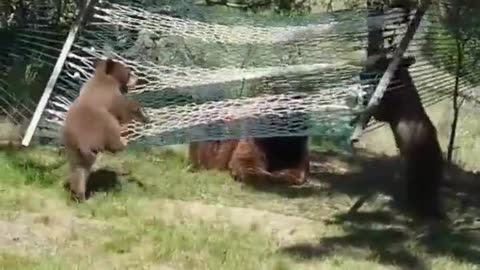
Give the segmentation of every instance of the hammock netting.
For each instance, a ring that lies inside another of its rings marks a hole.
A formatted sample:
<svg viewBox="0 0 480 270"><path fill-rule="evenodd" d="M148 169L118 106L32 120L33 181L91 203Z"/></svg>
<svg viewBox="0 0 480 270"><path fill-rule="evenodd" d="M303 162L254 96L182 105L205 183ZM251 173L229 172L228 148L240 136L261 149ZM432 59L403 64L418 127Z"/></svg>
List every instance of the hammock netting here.
<svg viewBox="0 0 480 270"><path fill-rule="evenodd" d="M93 60L103 57L111 57L130 65L141 79L139 85L128 93L130 97L141 101L152 122L145 125L135 122L128 124L130 141L140 144L164 145L250 136L257 137L312 135L328 138L339 138L346 142L354 128L349 124L353 117L353 111L362 107L382 74L364 74L367 43L367 9L359 9L311 15L304 20L286 19L268 19L233 10L231 16L217 13L218 8L193 4L187 9L184 2L130 0L126 1L105 1L95 6L84 27L78 35L64 65L38 127L36 137L51 137L57 143L66 111L78 93L81 86L93 73ZM430 11L424 18L406 54L415 56L416 62L410 70L425 107L450 97L456 77L434 64L443 57L442 47L428 47L432 38L440 38L436 11ZM53 64L61 49L65 34L51 32L48 28L37 25L16 31L15 48L10 48L8 57L40 59ZM391 45L388 40L401 37L406 29L405 15L394 9L385 14L386 27L384 33L386 47ZM466 80L461 80L460 89L464 95L472 95L474 86ZM369 129L375 128L379 123L370 122ZM42 48L43 54L31 53ZM7 87L0 81L0 90Z"/></svg>

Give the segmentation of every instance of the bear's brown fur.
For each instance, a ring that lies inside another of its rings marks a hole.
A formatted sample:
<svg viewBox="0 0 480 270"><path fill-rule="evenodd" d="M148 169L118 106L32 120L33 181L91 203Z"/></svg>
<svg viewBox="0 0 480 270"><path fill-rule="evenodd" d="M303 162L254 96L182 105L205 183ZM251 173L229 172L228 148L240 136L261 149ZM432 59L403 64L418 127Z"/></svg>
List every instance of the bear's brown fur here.
<svg viewBox="0 0 480 270"><path fill-rule="evenodd" d="M113 114L119 121L121 125L128 123L133 120L140 121L138 122L146 123L150 121L143 110L143 108L139 101L122 97L118 99L118 102L114 103L112 110Z"/></svg>
<svg viewBox="0 0 480 270"><path fill-rule="evenodd" d="M126 101L120 89L124 87L133 87L137 80L135 74L125 65L110 59L97 61L94 74L84 85L79 94L67 112L62 135L68 161L70 165L70 173L69 180L70 188L75 198L81 201L85 200L86 182L96 158L98 152L108 151L114 153L122 150L126 147L127 141L121 137L121 123L136 116L129 115L129 106L135 107L135 102Z"/></svg>
<svg viewBox="0 0 480 270"><path fill-rule="evenodd" d="M425 111L412 78L407 68L416 61L412 58L405 58L393 76L392 81L373 116L376 120L386 122L390 125L397 146L403 159L406 163L407 193L407 200L412 211L423 217L443 218L444 214L441 207L439 189L443 174L444 160L442 152L437 136L436 129ZM383 72L387 67L391 60L379 60L374 67Z"/></svg>

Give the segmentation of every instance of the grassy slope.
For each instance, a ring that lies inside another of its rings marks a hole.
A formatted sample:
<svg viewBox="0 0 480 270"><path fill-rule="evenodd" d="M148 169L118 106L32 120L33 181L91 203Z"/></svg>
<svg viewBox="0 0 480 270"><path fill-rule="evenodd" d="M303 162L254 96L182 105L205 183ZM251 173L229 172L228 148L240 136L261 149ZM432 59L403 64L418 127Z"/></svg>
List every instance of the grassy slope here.
<svg viewBox="0 0 480 270"><path fill-rule="evenodd" d="M250 269L423 269L432 267L436 269L476 269L480 254L476 234L446 229L433 235L422 236L423 229L410 223L404 216L389 208L387 200L380 198L363 207L362 214L352 217L343 215L357 195L365 192L365 188L383 190L385 186L383 175L361 172L370 166L380 166L391 173L390 161L375 159L360 162L324 154L313 159L329 158L321 164L331 164L336 170L325 166L318 169L309 186L293 189L279 188L252 188L233 182L225 174L212 172L193 174L185 172L186 161L182 155L170 150L148 150L134 149L115 157L108 156L101 160L111 167L131 171L130 175L119 178L120 187L113 191L96 193L87 203L79 205L69 202L62 186L66 171L65 165L55 169L50 166L62 160L55 151L46 149L25 152L0 151L0 214L0 269ZM103 175L101 183L111 183L111 177ZM352 175L342 173L341 168L348 168Z"/></svg>

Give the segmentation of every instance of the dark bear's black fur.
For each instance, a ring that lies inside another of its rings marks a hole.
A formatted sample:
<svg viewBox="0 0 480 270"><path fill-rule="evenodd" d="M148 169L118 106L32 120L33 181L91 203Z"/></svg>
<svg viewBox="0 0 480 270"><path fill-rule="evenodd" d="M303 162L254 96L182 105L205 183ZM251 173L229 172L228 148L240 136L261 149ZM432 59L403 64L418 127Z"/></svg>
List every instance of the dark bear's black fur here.
<svg viewBox="0 0 480 270"><path fill-rule="evenodd" d="M418 93L408 70L409 66L414 63L414 58L406 58L397 69L386 92L373 116L376 120L385 122L389 124L394 135L395 141L400 153L406 164L407 192L407 201L411 210L420 217L429 218L445 218L440 200L440 185L443 174L444 160L437 136L436 129L425 111ZM390 61L388 60L380 60L375 67L380 71L385 71Z"/></svg>

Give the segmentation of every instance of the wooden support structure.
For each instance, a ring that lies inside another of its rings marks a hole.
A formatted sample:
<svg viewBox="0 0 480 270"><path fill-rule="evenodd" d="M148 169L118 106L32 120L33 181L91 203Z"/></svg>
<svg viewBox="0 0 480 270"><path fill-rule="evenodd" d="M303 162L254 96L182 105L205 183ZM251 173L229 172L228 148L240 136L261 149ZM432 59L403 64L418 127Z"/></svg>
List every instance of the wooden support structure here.
<svg viewBox="0 0 480 270"><path fill-rule="evenodd" d="M399 44L395 51L394 50L393 58L375 89L365 109L360 115L357 121L355 129L350 139L351 144L358 142L362 134L364 129L370 120L374 111L381 101L384 94L387 89L394 74L402 60L403 56L415 34L424 15L431 3L431 0L424 0L417 9L414 17L408 25L406 33L402 36L400 41L395 40L394 44ZM371 69L369 65L382 58L386 58L386 55L383 50L383 32L378 29L372 28L372 23L369 22L369 45L367 51L368 52L367 65L365 69L368 73ZM377 196L374 192L368 192L360 197L349 210L347 214L352 214L356 212L370 199ZM377 36L380 31L382 33L382 37ZM370 12L368 17L372 16ZM376 12L373 14L377 14L380 12ZM381 40L382 44L378 41Z"/></svg>
<svg viewBox="0 0 480 270"><path fill-rule="evenodd" d="M431 0L423 0L417 9L414 17L408 25L406 33L401 39L398 46L393 54L393 58L377 86L364 111L361 113L356 125L355 129L350 139L351 144L358 142L362 134L364 129L370 120L373 112L379 104L394 74L402 60L403 56L415 34L424 15L431 3Z"/></svg>
<svg viewBox="0 0 480 270"><path fill-rule="evenodd" d="M53 69L52 73L48 81L44 91L39 101L35 111L28 127L22 140L22 145L27 146L29 145L43 113L53 91L54 87L61 72L68 55L72 47L76 37L79 30L83 24L86 16L89 12L90 8L95 1L93 0L86 0L84 7L80 9L79 15L76 21L70 30L63 47L61 52Z"/></svg>
<svg viewBox="0 0 480 270"><path fill-rule="evenodd" d="M385 7L385 0L367 0L367 7L368 11L367 24L368 37L367 50L367 60L365 64L364 71L360 75L361 84L370 88L372 87L369 81L374 73L375 71L371 64L378 59L386 59L386 51L384 46L384 42L385 14L384 10ZM356 143L359 137L358 126L361 115L360 113L353 122L357 125L350 139L351 144Z"/></svg>

